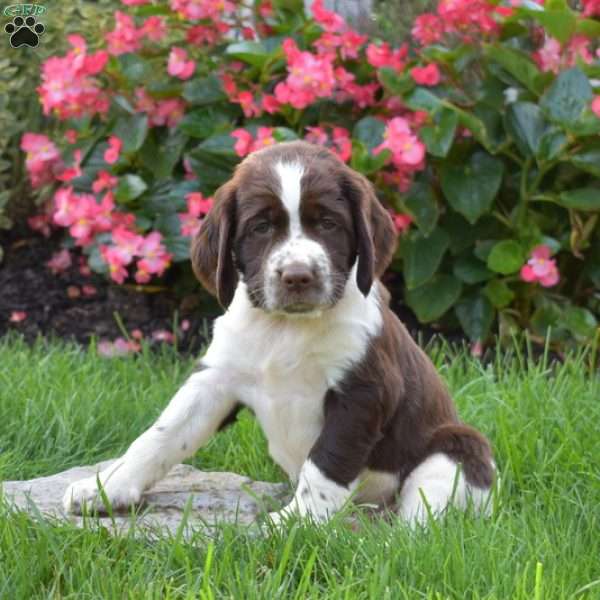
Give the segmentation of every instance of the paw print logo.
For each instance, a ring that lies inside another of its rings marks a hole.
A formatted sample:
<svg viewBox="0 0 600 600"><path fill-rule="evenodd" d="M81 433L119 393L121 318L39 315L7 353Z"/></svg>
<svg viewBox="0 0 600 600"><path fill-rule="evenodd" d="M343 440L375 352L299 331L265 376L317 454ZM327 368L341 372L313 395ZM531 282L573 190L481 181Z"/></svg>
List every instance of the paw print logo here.
<svg viewBox="0 0 600 600"><path fill-rule="evenodd" d="M41 23L37 23L33 16L28 16L25 20L22 16L17 16L10 22L6 24L4 29L6 33L10 35L10 43L13 48L17 48L23 45L31 47L37 47L39 42L39 36L44 33L46 27Z"/></svg>

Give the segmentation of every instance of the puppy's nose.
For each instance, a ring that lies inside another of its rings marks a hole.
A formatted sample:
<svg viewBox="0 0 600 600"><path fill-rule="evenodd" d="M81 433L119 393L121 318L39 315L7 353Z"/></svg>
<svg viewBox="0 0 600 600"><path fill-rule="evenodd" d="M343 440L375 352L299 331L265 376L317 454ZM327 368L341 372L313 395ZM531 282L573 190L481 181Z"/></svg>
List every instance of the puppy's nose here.
<svg viewBox="0 0 600 600"><path fill-rule="evenodd" d="M314 275L309 267L300 263L293 263L281 269L281 278L282 282L287 289L291 291L302 291L311 285L314 281Z"/></svg>

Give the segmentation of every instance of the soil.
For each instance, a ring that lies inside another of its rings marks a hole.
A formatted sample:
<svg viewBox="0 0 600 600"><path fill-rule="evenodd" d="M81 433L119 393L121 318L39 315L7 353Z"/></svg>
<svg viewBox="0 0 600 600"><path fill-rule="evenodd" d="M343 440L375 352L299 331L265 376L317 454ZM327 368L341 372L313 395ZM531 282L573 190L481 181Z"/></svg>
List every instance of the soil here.
<svg viewBox="0 0 600 600"><path fill-rule="evenodd" d="M0 337L12 330L21 333L27 341L32 342L39 336L57 337L87 345L92 340L113 340L124 335L123 327L129 333L137 329L141 331L145 339L152 340L156 331L174 331L175 322L190 321L186 332L177 327L177 349L185 354L198 353L207 340L212 320L221 313L221 309L198 285L195 291L186 295L176 294L168 281L162 286L115 285L99 274L82 275L75 259L73 266L58 275L51 272L46 264L54 253L61 250L59 235L47 238L22 229L0 235L0 244L4 250L4 259L0 266ZM435 334L434 330L420 326L413 314L402 302L402 282L398 274L391 272L386 274L384 281L392 293L392 307L413 334L425 342ZM19 322L11 322L10 318L13 311L24 311L27 317ZM96 293L87 297L83 292L84 286L94 286Z"/></svg>

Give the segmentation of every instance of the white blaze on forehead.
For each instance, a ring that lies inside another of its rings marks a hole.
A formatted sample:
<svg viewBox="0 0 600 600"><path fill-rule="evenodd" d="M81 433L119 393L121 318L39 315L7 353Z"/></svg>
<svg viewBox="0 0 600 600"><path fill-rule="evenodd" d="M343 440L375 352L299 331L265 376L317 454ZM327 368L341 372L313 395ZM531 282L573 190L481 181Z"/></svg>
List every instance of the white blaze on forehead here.
<svg viewBox="0 0 600 600"><path fill-rule="evenodd" d="M301 234L300 212L301 188L301 180L304 173L304 166L298 162L280 162L275 165L275 170L280 179L281 201L289 216L290 230L290 237L294 237Z"/></svg>

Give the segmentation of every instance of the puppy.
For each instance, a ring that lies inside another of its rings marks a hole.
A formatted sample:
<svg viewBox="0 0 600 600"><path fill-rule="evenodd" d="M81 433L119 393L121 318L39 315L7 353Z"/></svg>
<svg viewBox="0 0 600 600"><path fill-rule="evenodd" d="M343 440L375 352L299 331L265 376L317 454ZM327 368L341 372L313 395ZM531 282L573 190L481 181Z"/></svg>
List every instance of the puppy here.
<svg viewBox="0 0 600 600"><path fill-rule="evenodd" d="M193 242L191 255L194 272L207 290L216 296L227 312L215 321L212 343L196 369L173 398L155 424L134 441L123 456L97 477L113 507L120 508L139 502L144 490L163 477L173 465L192 455L220 429L233 421L240 407L250 408L266 433L270 454L297 485L292 502L272 518L276 521L292 513L324 521L350 500L380 504L395 502L402 517L415 524L440 513L452 502L459 507L485 507L495 472L489 444L480 433L459 421L452 401L434 367L387 305L389 296L379 279L390 263L396 247L396 233L389 214L378 201L369 182L325 149L302 142L290 142L269 147L250 155L237 168L233 177L216 192L214 205ZM101 504L96 477L72 483L63 498L68 511L80 511L84 503Z"/></svg>

